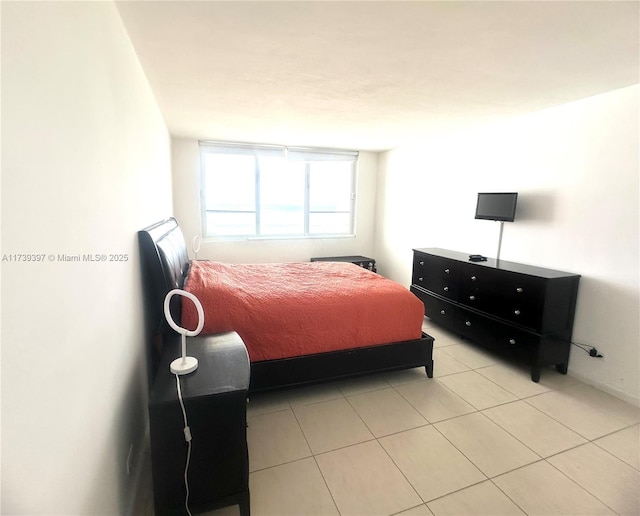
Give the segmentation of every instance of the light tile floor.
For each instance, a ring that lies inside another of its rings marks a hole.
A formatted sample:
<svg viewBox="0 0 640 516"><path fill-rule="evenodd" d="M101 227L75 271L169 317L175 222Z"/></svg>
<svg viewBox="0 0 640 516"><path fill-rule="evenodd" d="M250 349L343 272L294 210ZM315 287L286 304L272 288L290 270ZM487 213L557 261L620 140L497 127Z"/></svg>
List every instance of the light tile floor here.
<svg viewBox="0 0 640 516"><path fill-rule="evenodd" d="M552 369L543 371L539 384L531 382L528 369L511 364L426 322L424 330L435 338L435 378L428 379L423 368L253 396L248 406L248 435L252 515L400 515L405 516L546 514L551 515L640 514L640 409ZM208 514L227 516L239 514L238 507L229 507Z"/></svg>

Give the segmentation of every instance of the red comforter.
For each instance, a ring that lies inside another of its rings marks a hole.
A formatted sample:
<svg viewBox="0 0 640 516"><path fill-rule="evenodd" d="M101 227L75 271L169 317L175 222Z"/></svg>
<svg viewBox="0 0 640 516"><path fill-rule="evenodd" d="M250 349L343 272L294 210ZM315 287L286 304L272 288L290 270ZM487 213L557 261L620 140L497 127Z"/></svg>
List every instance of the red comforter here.
<svg viewBox="0 0 640 516"><path fill-rule="evenodd" d="M228 264L206 261L193 261L184 289L199 297L204 309L205 321L202 334L230 331L237 331L244 341L251 361L262 361L416 339L420 339L424 308L422 302L405 288L397 283L350 263L318 262L263 264ZM187 328L196 328L197 314L193 303L184 298L182 305L182 325Z"/></svg>

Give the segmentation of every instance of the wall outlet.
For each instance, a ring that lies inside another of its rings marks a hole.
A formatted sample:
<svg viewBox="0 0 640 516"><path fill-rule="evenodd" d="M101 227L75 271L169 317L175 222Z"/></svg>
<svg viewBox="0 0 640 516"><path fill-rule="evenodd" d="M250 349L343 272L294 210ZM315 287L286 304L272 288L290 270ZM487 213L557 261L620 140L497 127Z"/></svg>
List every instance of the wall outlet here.
<svg viewBox="0 0 640 516"><path fill-rule="evenodd" d="M127 475L130 475L132 467L133 457L133 448L134 448L133 444L131 444L129 450L126 462L126 469Z"/></svg>

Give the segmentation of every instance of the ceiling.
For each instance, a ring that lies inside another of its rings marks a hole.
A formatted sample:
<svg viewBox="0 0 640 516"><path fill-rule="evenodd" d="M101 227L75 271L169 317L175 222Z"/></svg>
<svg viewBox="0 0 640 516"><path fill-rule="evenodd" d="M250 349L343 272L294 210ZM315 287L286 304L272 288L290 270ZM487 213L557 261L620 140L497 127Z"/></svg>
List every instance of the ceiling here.
<svg viewBox="0 0 640 516"><path fill-rule="evenodd" d="M383 151L432 136L551 107L640 82L639 75L639 2L607 1L510 1L504 2L482 1L328 1L251 2L237 1L124 1L115 3L173 137Z"/></svg>

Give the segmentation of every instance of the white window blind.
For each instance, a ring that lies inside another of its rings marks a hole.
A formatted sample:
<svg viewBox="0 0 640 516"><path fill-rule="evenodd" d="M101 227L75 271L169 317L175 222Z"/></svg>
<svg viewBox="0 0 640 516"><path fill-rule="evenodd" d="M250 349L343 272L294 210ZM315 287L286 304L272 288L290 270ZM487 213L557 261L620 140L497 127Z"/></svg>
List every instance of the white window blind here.
<svg viewBox="0 0 640 516"><path fill-rule="evenodd" d="M202 200L203 234L208 237L225 238L276 238L345 236L354 235L356 167L358 153L351 151L215 142L201 142Z"/></svg>

